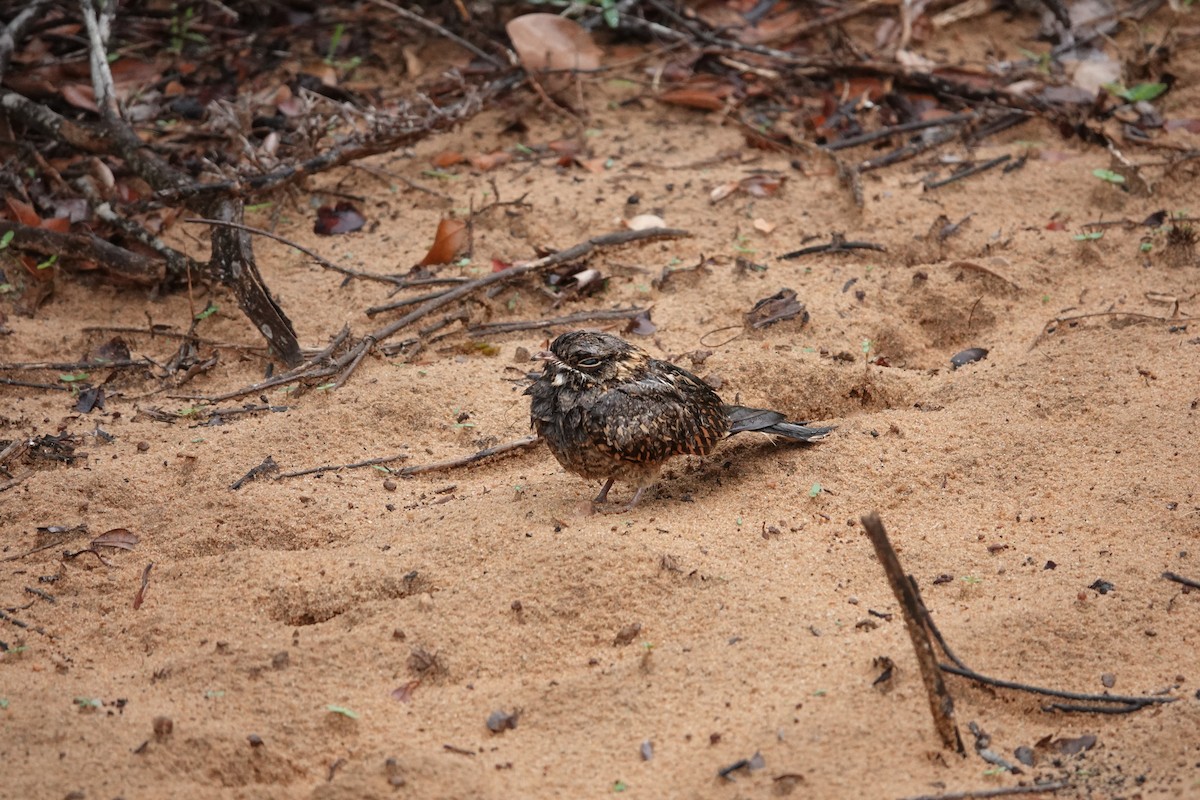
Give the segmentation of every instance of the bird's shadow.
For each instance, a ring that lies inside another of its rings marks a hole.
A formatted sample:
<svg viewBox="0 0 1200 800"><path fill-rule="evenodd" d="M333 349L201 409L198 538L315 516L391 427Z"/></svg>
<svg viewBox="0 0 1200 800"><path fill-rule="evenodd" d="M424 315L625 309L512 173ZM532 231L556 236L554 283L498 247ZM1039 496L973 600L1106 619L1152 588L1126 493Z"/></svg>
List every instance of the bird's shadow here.
<svg viewBox="0 0 1200 800"><path fill-rule="evenodd" d="M716 451L704 457L689 457L671 462L666 466L643 502L698 502L710 497L727 496L728 489L744 486L752 480L770 480L782 483L799 473L801 467L791 459L819 444L784 440L761 435L753 436L739 435L736 439L722 443ZM775 468L764 464L767 459L776 459Z"/></svg>

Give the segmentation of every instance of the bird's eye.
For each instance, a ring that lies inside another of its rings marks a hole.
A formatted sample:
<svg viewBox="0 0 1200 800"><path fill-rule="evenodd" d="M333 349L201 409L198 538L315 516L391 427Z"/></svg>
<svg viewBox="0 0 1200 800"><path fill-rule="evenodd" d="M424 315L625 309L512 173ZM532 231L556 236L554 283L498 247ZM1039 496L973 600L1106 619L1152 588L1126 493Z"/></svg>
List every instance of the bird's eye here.
<svg viewBox="0 0 1200 800"><path fill-rule="evenodd" d="M593 369L598 367L602 364L601 359L594 357L590 357L580 360L577 364L578 367L584 369Z"/></svg>

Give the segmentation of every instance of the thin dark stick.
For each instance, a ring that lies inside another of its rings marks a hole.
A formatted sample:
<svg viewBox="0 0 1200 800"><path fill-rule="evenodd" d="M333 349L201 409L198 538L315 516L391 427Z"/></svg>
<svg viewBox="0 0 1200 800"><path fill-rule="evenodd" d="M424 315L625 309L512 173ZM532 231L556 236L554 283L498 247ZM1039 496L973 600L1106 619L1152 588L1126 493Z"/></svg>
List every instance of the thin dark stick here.
<svg viewBox="0 0 1200 800"><path fill-rule="evenodd" d="M375 5L392 12L411 22L426 28L451 41L497 68L505 66L496 58L440 25L417 14L386 0L368 0Z"/></svg>
<svg viewBox="0 0 1200 800"><path fill-rule="evenodd" d="M983 800L989 798L1047 793L1072 787L1070 783L1065 780L1037 785L963 791L930 795L911 796L900 800Z"/></svg>
<svg viewBox="0 0 1200 800"><path fill-rule="evenodd" d="M1108 311L1104 312L1096 312L1067 317L1056 317L1046 323L1041 334L1034 341L1029 350L1037 347L1043 339L1058 331L1062 324L1091 318L1104 317L1122 317L1141 322L1152 322L1176 324L1200 319L1200 317L1159 317L1137 312Z"/></svg>
<svg viewBox="0 0 1200 800"><path fill-rule="evenodd" d="M1200 589L1200 581L1184 577L1169 571L1167 571L1162 573L1161 577L1168 580L1193 588Z"/></svg>
<svg viewBox="0 0 1200 800"><path fill-rule="evenodd" d="M0 385L6 385L47 390L66 391L71 391L68 387L58 385L33 382L0 377Z"/></svg>
<svg viewBox="0 0 1200 800"><path fill-rule="evenodd" d="M924 190L930 190L939 188L993 168L1012 159L1011 154L1006 154L959 171L944 179L924 183Z"/></svg>
<svg viewBox="0 0 1200 800"><path fill-rule="evenodd" d="M188 395L167 395L174 399L201 400L215 403L254 393L280 385L291 383L309 376L311 371L324 360L329 358L345 341L349 336L349 327L344 327L326 349L315 354L299 367L242 389L214 396ZM330 374L329 372L318 372L310 374Z"/></svg>
<svg viewBox="0 0 1200 800"><path fill-rule="evenodd" d="M516 321L496 323L487 323L469 327L467 332L478 335L493 335L528 330L535 330L558 326L577 325L581 323L600 320L614 320L631 319L646 311L646 308L633 308L584 311L560 317L538 320Z"/></svg>
<svg viewBox="0 0 1200 800"><path fill-rule="evenodd" d="M953 652L949 646L920 595L919 590L910 578L914 592L918 599L924 623L940 648L953 665L940 664L939 668L943 671L958 675L983 684L1064 699L1095 703L1115 703L1125 706L1125 712L1137 710L1148 705L1174 702L1174 698L1079 693L1057 690L989 677L975 671ZM1100 713L1115 713L1101 709L1115 707L1101 707ZM1083 710L1083 708L1074 708L1071 710Z"/></svg>
<svg viewBox="0 0 1200 800"><path fill-rule="evenodd" d="M337 265L308 248L291 240L267 230L231 221L210 219L195 217L185 217L184 222L221 226L241 230L275 240L298 250L313 259L324 268L351 277L392 284L399 283L402 279L391 276L358 271Z"/></svg>
<svg viewBox="0 0 1200 800"><path fill-rule="evenodd" d="M944 747L960 754L964 753L963 743L954 718L953 700L948 691L939 669L933 643L921 612L921 605L910 578L906 578L896 553L889 541L884 526L876 512L860 518L901 609L912 643L926 690L931 713Z"/></svg>
<svg viewBox="0 0 1200 800"><path fill-rule="evenodd" d="M148 359L125 359L123 360L100 361L58 362L21 362L6 364L0 364L0 371L15 371L32 370L55 371L76 371L109 368L124 368L138 366L155 366Z"/></svg>
<svg viewBox="0 0 1200 800"><path fill-rule="evenodd" d="M35 0L30 3L5 26L0 29L0 80L4 76L18 41L24 38L37 20L43 10L49 6L49 0Z"/></svg>
<svg viewBox="0 0 1200 800"><path fill-rule="evenodd" d="M399 470L398 474L405 476L465 467L487 458L534 446L542 441L535 435L516 440L479 451L471 455L423 465L413 465Z"/></svg>
<svg viewBox="0 0 1200 800"><path fill-rule="evenodd" d="M435 291L407 298L376 306L368 307L365 312L368 317L373 317L380 313L422 303L440 296L446 292L442 291Z"/></svg>
<svg viewBox="0 0 1200 800"><path fill-rule="evenodd" d="M807 247L777 256L782 260L792 259L817 254L834 254L856 250L868 250L882 252L887 252L885 246L869 242L847 241L841 233L834 233L829 243Z"/></svg>
<svg viewBox="0 0 1200 800"><path fill-rule="evenodd" d="M385 465L397 461L409 459L408 454L399 454L391 456L380 457L352 463L333 465L327 465L279 474L276 479L296 477L312 474L319 474L327 472Z"/></svg>
<svg viewBox="0 0 1200 800"><path fill-rule="evenodd" d="M27 586L23 588L25 592L32 594L45 600L53 604L57 604L57 599L49 593L37 588Z"/></svg>
<svg viewBox="0 0 1200 800"><path fill-rule="evenodd" d="M980 117L980 112L966 112L928 120L916 120L887 127L832 142L821 146L825 151L836 151L853 147L883 139L899 134L906 133L936 127L974 121Z"/></svg>
<svg viewBox="0 0 1200 800"><path fill-rule="evenodd" d="M907 144L882 156L862 162L857 168L860 173L892 165L916 157L922 153L937 147L951 140L960 133L960 128L952 128L928 137L921 137L918 141Z"/></svg>

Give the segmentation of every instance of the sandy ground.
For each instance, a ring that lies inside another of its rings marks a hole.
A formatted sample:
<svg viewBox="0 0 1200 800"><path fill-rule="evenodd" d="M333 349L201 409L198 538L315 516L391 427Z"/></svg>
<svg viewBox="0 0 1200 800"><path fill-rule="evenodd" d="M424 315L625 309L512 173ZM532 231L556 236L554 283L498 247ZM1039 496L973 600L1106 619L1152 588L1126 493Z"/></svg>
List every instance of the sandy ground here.
<svg viewBox="0 0 1200 800"><path fill-rule="evenodd" d="M1153 196L1138 198L1091 176L1109 157L1035 121L988 140L974 157L1030 154L1025 166L922 192L929 161L868 174L861 211L821 154L798 159L746 149L740 131L700 112L623 101L636 90L602 82L589 88L592 155L613 161L603 172L518 162L481 175L462 165L437 187L450 202L356 170L317 183L366 197L367 231L331 240L311 234L311 208L290 207L277 230L352 268L401 273L424 255L439 217L485 202L491 179L504 200L527 199L479 218L471 265L442 271L469 276L613 229L635 213L656 213L692 237L603 251L589 262L609 279L602 293L555 307L529 283L470 307L472 321L533 319L600 307L651 305L656 332L637 343L692 368L688 353L712 351L695 370L732 399L839 426L832 439L805 449L740 435L706 458L676 460L638 508L620 517L587 513L596 486L565 473L542 447L461 470L404 479L370 468L229 486L269 455L286 471L403 453L415 464L451 458L528 433L524 350L540 350L554 329L487 337L491 358L457 334L407 360L372 355L341 390L266 394L282 410L229 417L219 426L149 417L197 405L177 395L220 393L261 379L265 361L251 350L219 347L220 364L176 391L130 372L114 376L105 409L80 415L66 393L3 388L0 440L72 432L88 456L72 466L47 465L0 497L0 606L7 611L0 664L0 796L15 798L277 798L892 797L1067 779L1061 798L1200 797L1200 595L1160 577L1165 570L1200 579L1200 322L1157 322L1172 311L1148 292L1180 299L1179 316L1200 315L1200 266L1168 262L1162 237L1145 228L1110 227L1099 241L1075 241L1083 223L1196 209L1197 164L1152 177ZM1123 716L1046 713L1034 697L949 679L969 755L941 752L899 610L857 519L877 509L949 642L972 667L993 676L1081 692L1162 693L1176 701ZM75 360L113 336L84 328L164 323L183 331L193 309L220 306L198 329L207 343L261 344L223 289L157 298L65 281L33 318L9 314L0 361ZM362 310L386 299L383 285L343 281L284 246L263 240L257 249L265 276L309 346L320 347L347 321L357 333L378 326ZM571 126L527 98L374 166L425 184L433 154L553 141ZM737 326L757 299L793 288L811 316L750 333ZM709 202L709 190L757 169L777 169L788 178L776 196ZM777 259L834 232L886 246L887 251ZM1014 749L1034 746L1038 763L1010 775L974 754L968 722L989 733L991 750L1015 763ZM112 527L140 537L134 550L61 558ZM1166 114L1200 107L1195 67L1180 63ZM168 360L177 341L124 333L135 354ZM969 346L989 349L986 360L951 371L950 356ZM939 214L965 224L943 243L928 236ZM1084 753L1063 754L1045 739L1096 738ZM654 283L663 269L704 259L709 268ZM493 734L485 723L497 710L518 714L515 728ZM893 678L875 687L879 656L895 661ZM718 770L758 754L754 767L718 778ZM145 567L153 562L142 606L132 607ZM83 525L89 533L52 534L38 527ZM1045 331L1056 316L1095 315ZM738 255L768 268L740 273ZM517 117L531 125L527 133L504 132Z"/></svg>

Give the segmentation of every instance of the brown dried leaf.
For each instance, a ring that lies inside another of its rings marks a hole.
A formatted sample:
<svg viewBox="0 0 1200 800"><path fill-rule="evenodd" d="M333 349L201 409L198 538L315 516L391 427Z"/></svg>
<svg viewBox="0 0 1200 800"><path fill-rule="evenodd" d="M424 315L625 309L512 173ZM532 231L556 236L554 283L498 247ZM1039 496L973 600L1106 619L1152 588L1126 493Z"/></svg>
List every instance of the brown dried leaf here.
<svg viewBox="0 0 1200 800"><path fill-rule="evenodd" d="M102 534L92 541L90 545L93 549L99 547L110 547L132 551L140 540L137 535L124 528L114 528Z"/></svg>
<svg viewBox="0 0 1200 800"><path fill-rule="evenodd" d="M24 225L31 227L39 227L41 224L41 218L33 207L10 194L6 194L5 201L11 214L16 221Z"/></svg>
<svg viewBox="0 0 1200 800"><path fill-rule="evenodd" d="M98 113L99 109L95 102L92 88L89 84L73 83L66 83L59 88L64 99L71 105L84 110Z"/></svg>
<svg viewBox="0 0 1200 800"><path fill-rule="evenodd" d="M758 329L799 316L801 325L807 324L809 315L805 308L804 304L798 301L795 291L788 288L784 288L775 294L757 301L751 310L744 315L745 324L750 328Z"/></svg>
<svg viewBox="0 0 1200 800"><path fill-rule="evenodd" d="M419 262L419 266L429 266L449 263L466 246L468 239L467 224L461 220L447 218L440 221L433 245L423 259Z"/></svg>
<svg viewBox="0 0 1200 800"><path fill-rule="evenodd" d="M468 157L468 160L473 167L482 171L487 171L511 162L512 158L511 154L505 151L496 151L489 154L475 154Z"/></svg>
<svg viewBox="0 0 1200 800"><path fill-rule="evenodd" d="M566 69L593 70L600 67L602 52L593 42L589 33L577 23L554 14L533 13L517 17L507 23L506 30L520 59L522 65L527 71L561 70Z"/></svg>
<svg viewBox="0 0 1200 800"><path fill-rule="evenodd" d="M433 157L432 164L439 169L456 165L466 160L466 157L460 152L447 150L439 153Z"/></svg>
<svg viewBox="0 0 1200 800"><path fill-rule="evenodd" d="M414 679L409 681L405 684L393 690L390 694L392 699L405 703L412 702L414 690L419 687L421 683L420 679Z"/></svg>
<svg viewBox="0 0 1200 800"><path fill-rule="evenodd" d="M658 98L662 102L670 104L705 110L720 110L725 107L725 100L715 91L710 89L692 88L681 88L662 93Z"/></svg>
<svg viewBox="0 0 1200 800"><path fill-rule="evenodd" d="M135 596L132 606L134 610L138 610L144 602L146 591L148 587L149 577L154 562L149 562L143 571L141 578L141 584Z"/></svg>

